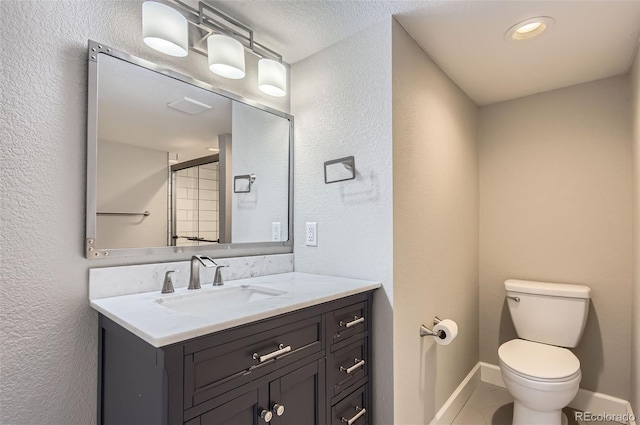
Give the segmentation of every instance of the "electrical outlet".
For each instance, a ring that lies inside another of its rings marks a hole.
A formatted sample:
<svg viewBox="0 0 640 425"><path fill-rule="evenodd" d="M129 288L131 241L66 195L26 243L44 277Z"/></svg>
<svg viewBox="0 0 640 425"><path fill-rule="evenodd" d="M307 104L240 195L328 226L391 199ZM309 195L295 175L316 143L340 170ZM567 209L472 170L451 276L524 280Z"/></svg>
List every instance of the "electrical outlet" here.
<svg viewBox="0 0 640 425"><path fill-rule="evenodd" d="M306 225L305 241L307 246L317 246L317 222L307 222Z"/></svg>
<svg viewBox="0 0 640 425"><path fill-rule="evenodd" d="M272 222L272 241L281 241L281 222Z"/></svg>

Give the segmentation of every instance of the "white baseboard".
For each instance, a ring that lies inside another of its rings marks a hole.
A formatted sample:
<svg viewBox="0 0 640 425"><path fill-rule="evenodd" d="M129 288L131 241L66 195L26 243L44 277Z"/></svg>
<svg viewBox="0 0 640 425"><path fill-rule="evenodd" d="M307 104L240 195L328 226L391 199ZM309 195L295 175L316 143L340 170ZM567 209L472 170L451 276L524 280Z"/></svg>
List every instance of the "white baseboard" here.
<svg viewBox="0 0 640 425"><path fill-rule="evenodd" d="M604 394L581 389L579 389L578 393L569 405L571 408L585 412L589 412L595 414L604 414L604 413L623 416L628 413L627 412L628 401Z"/></svg>
<svg viewBox="0 0 640 425"><path fill-rule="evenodd" d="M631 418L629 425L637 425L636 422L638 420L635 416L631 405L629 401L627 404L627 417Z"/></svg>
<svg viewBox="0 0 640 425"><path fill-rule="evenodd" d="M480 379L480 365L478 362L461 383L447 400L429 424L430 425L447 425L451 424L475 389Z"/></svg>
<svg viewBox="0 0 640 425"><path fill-rule="evenodd" d="M633 413L629 402L625 400L601 393L593 392L583 389L579 389L578 393L568 406L574 409L584 412L589 412L595 415L619 415L622 417L633 417ZM481 381L488 383L505 388L499 366L486 363L480 362L480 371ZM636 425L635 421L631 421L628 425Z"/></svg>
<svg viewBox="0 0 640 425"><path fill-rule="evenodd" d="M481 381L505 388L505 385L501 373L499 366L483 362L479 362L481 370Z"/></svg>

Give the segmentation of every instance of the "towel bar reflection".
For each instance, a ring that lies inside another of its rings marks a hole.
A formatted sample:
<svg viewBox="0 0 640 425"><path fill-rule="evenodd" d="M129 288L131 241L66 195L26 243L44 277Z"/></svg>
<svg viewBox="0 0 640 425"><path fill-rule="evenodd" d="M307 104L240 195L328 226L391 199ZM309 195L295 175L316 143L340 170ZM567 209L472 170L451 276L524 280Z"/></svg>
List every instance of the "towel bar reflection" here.
<svg viewBox="0 0 640 425"><path fill-rule="evenodd" d="M113 215L132 216L141 215L146 217L150 215L150 211L145 211L143 212L97 212L97 215Z"/></svg>
<svg viewBox="0 0 640 425"><path fill-rule="evenodd" d="M256 174L249 174L247 175L242 175L234 176L234 193L250 193L253 185L256 180ZM244 188L238 188L238 182L243 182L241 181L246 181Z"/></svg>

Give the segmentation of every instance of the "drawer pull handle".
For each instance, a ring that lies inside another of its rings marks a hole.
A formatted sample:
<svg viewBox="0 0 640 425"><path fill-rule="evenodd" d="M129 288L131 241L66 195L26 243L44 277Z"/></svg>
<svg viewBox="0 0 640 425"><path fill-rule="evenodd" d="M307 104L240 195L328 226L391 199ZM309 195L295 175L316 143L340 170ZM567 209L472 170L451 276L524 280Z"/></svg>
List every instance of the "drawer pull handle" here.
<svg viewBox="0 0 640 425"><path fill-rule="evenodd" d="M341 422L346 423L348 424L346 425L351 425L354 423L361 417L366 413L366 409L355 405L355 409L358 413L350 419L348 419L348 420L343 417L341 417Z"/></svg>
<svg viewBox="0 0 640 425"><path fill-rule="evenodd" d="M273 413L267 410L262 410L260 414L260 418L262 419L267 423L271 421L273 417Z"/></svg>
<svg viewBox="0 0 640 425"><path fill-rule="evenodd" d="M259 360L260 363L262 363L276 357L291 351L291 349L292 349L290 345L286 346L285 347L282 343L278 346L278 350L272 352L268 354L262 355L262 356L255 352L252 356L254 360Z"/></svg>
<svg viewBox="0 0 640 425"><path fill-rule="evenodd" d="M352 366L347 368L343 366L340 367L340 371L344 371L348 374L350 374L361 367L365 366L365 360L358 360L356 357L354 360L355 364Z"/></svg>
<svg viewBox="0 0 640 425"><path fill-rule="evenodd" d="M350 328L351 327L364 322L366 318L362 317L358 318L358 316L354 316L354 320L347 322L340 321L339 323L340 327Z"/></svg>

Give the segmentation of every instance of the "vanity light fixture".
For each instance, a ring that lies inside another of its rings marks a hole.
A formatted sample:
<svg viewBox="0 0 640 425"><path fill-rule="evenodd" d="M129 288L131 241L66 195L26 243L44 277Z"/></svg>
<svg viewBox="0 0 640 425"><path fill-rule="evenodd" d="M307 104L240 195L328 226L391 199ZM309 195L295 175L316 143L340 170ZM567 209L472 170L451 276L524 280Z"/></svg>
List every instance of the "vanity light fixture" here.
<svg viewBox="0 0 640 425"><path fill-rule="evenodd" d="M553 18L548 16L540 16L538 17L530 18L513 25L505 34L505 39L510 40L517 40L515 41L531 39L540 35L556 21Z"/></svg>
<svg viewBox="0 0 640 425"><path fill-rule="evenodd" d="M188 26L187 19L178 11L166 5L152 1L145 1L142 6L142 23L143 41L150 47L161 52L172 56L181 57L187 56L188 52Z"/></svg>
<svg viewBox="0 0 640 425"><path fill-rule="evenodd" d="M259 60L258 65L258 85L260 90L272 96L281 97L286 95L286 69L283 64L271 59L264 58Z"/></svg>
<svg viewBox="0 0 640 425"><path fill-rule="evenodd" d="M149 0L143 3L143 35L146 44L159 51L176 56L186 56L188 48L208 57L209 68L214 74L233 79L242 79L246 76L245 59L245 49L259 57L258 68L258 85L260 90L272 96L286 96L287 71L280 54L255 41L253 37L253 30L202 1L198 1L198 8L191 7L182 0L165 0L164 3L171 3L178 11L164 4ZM186 29L180 32L180 44L173 30L179 26L168 20L162 21L155 17L164 15L183 18ZM174 13L167 13L166 9Z"/></svg>
<svg viewBox="0 0 640 425"><path fill-rule="evenodd" d="M209 69L214 73L227 78L234 79L242 79L245 75L245 64L244 47L240 42L228 36L221 34L215 34L208 37L207 42Z"/></svg>

